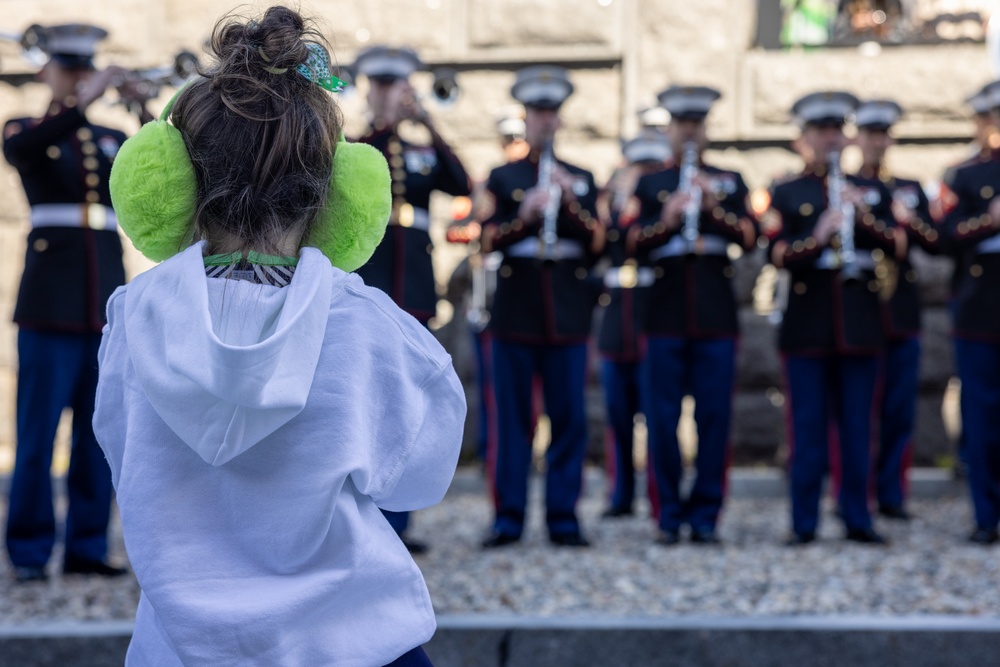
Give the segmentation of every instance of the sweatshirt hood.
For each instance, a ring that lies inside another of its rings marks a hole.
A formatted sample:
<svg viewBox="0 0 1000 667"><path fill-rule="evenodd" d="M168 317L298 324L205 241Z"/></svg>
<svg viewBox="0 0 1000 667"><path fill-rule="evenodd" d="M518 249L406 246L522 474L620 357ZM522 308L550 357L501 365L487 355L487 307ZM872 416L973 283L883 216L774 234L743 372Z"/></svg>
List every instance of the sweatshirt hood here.
<svg viewBox="0 0 1000 667"><path fill-rule="evenodd" d="M133 279L127 288L124 314L128 352L140 385L151 405L172 431L210 465L222 465L246 451L299 414L306 405L327 327L335 279L346 275L333 268L319 250L304 247L290 285L282 288L242 281L206 278L202 242Z"/></svg>

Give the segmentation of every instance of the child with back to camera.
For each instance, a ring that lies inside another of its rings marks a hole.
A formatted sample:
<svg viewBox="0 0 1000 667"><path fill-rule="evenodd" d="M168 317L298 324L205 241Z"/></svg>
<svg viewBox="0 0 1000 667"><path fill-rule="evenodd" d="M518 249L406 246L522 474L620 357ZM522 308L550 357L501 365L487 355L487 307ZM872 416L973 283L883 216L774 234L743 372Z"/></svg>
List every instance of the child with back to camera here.
<svg viewBox="0 0 1000 667"><path fill-rule="evenodd" d="M120 224L144 255L163 262L112 295L101 350L95 431L110 464L129 558L142 589L127 665L401 666L430 664L421 647L435 632L434 612L421 573L378 509L416 510L440 502L455 471L465 414L464 393L445 351L420 324L350 272L366 261L383 235L390 208L389 177L384 158L370 147L342 142L340 113L329 92L339 89L322 38L293 10L272 6L258 22L227 18L216 26L211 45L218 62L185 87L161 116L122 147L110 184Z"/></svg>

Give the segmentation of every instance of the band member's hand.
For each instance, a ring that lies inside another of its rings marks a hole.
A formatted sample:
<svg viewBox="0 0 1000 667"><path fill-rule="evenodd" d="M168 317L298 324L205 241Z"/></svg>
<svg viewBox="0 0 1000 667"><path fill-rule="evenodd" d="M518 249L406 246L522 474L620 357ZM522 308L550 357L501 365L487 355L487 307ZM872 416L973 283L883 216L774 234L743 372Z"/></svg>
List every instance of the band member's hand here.
<svg viewBox="0 0 1000 667"><path fill-rule="evenodd" d="M693 184L699 188L702 194L701 211L710 211L719 205L720 201L715 190L716 185L713 180L708 175L700 171L695 174L693 180Z"/></svg>
<svg viewBox="0 0 1000 667"><path fill-rule="evenodd" d="M79 108L85 109L96 100L100 98L111 84L116 81L124 81L128 74L124 68L112 65L103 70L96 72L81 82L77 90L77 103Z"/></svg>
<svg viewBox="0 0 1000 667"><path fill-rule="evenodd" d="M916 216L915 210L907 206L902 202L898 200L894 200L891 205L891 208L893 215L898 222L903 225L910 225Z"/></svg>
<svg viewBox="0 0 1000 667"><path fill-rule="evenodd" d="M543 216L543 213L549 201L550 193L542 188L534 187L527 190L521 203L518 210L518 217L524 222L529 224L540 222Z"/></svg>
<svg viewBox="0 0 1000 667"><path fill-rule="evenodd" d="M862 190L850 184L845 184L842 194L843 202L851 204L857 210L867 205L864 199L864 194Z"/></svg>
<svg viewBox="0 0 1000 667"><path fill-rule="evenodd" d="M820 216L816 226L812 234L820 245L827 245L833 235L839 231L843 223L843 214L839 211L827 209Z"/></svg>
<svg viewBox="0 0 1000 667"><path fill-rule="evenodd" d="M576 200L576 196L573 190L575 183L575 179L565 169L557 165L552 174L552 182L560 188L561 192L561 201L564 206Z"/></svg>
<svg viewBox="0 0 1000 667"><path fill-rule="evenodd" d="M430 116L421 104L419 99L412 87L407 83L406 88L400 103L400 120L410 120L424 125L430 127L431 123Z"/></svg>
<svg viewBox="0 0 1000 667"><path fill-rule="evenodd" d="M683 220L684 215L691 199L689 195L685 193L675 193L666 200L661 213L661 220L666 224L668 229L673 230L679 228Z"/></svg>
<svg viewBox="0 0 1000 667"><path fill-rule="evenodd" d="M990 226L1000 226L1000 197L995 197L990 203L988 209L990 220Z"/></svg>

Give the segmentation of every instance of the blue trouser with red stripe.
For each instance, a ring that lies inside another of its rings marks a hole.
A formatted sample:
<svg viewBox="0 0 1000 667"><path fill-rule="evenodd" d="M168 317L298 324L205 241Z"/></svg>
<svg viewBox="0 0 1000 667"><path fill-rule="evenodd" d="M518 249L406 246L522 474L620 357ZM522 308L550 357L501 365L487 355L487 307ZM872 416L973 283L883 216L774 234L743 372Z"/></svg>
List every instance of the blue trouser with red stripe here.
<svg viewBox="0 0 1000 667"><path fill-rule="evenodd" d="M476 377L478 393L477 420L477 431L476 440L478 457L482 460L486 460L489 448L496 438L496 413L493 389L492 366L492 337L488 332L470 329L476 363Z"/></svg>
<svg viewBox="0 0 1000 667"><path fill-rule="evenodd" d="M916 412L920 347L919 337L887 342L882 364L883 389L880 408L880 432L878 453L876 461L876 478L877 498L880 508L901 508L905 500L905 478L907 463L910 457Z"/></svg>
<svg viewBox="0 0 1000 667"><path fill-rule="evenodd" d="M498 422L498 438L494 478L494 485L497 503L494 532L518 538L522 534L526 511L528 480L532 459L532 384L534 376L540 376L546 413L550 419L552 438L546 454L546 521L550 535L576 534L580 530L575 507L581 492L583 467L587 442L584 392L587 356L586 344L552 345L535 345L493 340L494 380Z"/></svg>
<svg viewBox="0 0 1000 667"><path fill-rule="evenodd" d="M791 481L792 529L798 535L815 534L819 521L819 508L823 477L828 465L830 424L836 424L840 449L841 483L839 497L843 519L847 529L868 530L872 525L867 496L870 467L871 416L878 373L878 358L874 356L809 356L787 355L785 361L787 387L786 403L791 419L790 439L792 444Z"/></svg>
<svg viewBox="0 0 1000 667"><path fill-rule="evenodd" d="M963 426L964 455L968 470L969 485L977 528L995 531L1000 523L1000 344L955 339L956 366L961 385L961 414Z"/></svg>
<svg viewBox="0 0 1000 667"><path fill-rule="evenodd" d="M675 533L686 522L694 530L714 530L722 506L725 486L735 364L736 341L732 339L701 340L667 337L650 337L647 343L647 354L641 368L641 382L648 433L649 460L654 472L659 505L659 527ZM683 398L688 393L695 399L695 418L698 436L698 448L696 464L697 477L688 497L682 500L680 490L683 468L677 433Z"/></svg>
<svg viewBox="0 0 1000 667"><path fill-rule="evenodd" d="M609 499L611 508L625 511L631 510L635 495L635 473L633 457L634 437L634 417L641 410L639 385L640 373L640 365L635 362L622 362L606 359L602 363L602 379L608 423L613 443L613 451L607 453L606 466L609 470L609 481L613 476L613 485L610 490Z"/></svg>
<svg viewBox="0 0 1000 667"><path fill-rule="evenodd" d="M72 446L67 482L68 505L65 529L65 557L98 562L105 559L107 550L107 530L113 489L110 470L93 432L92 426L97 380L97 354L102 334L64 334L21 329L18 334L17 441L15 466L11 482L5 544L14 566L45 566L57 539L52 495L51 468L55 435L63 409L69 406L73 411Z"/></svg>

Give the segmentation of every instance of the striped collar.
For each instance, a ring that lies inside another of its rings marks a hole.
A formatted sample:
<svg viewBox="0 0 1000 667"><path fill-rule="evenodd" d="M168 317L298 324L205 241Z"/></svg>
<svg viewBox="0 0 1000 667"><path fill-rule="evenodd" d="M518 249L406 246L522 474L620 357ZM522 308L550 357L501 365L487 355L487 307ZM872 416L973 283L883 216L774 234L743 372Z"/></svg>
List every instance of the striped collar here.
<svg viewBox="0 0 1000 667"><path fill-rule="evenodd" d="M284 287L289 285L299 259L295 257L272 256L250 251L245 258L241 252L212 255L204 257L206 277L248 281L253 283Z"/></svg>

